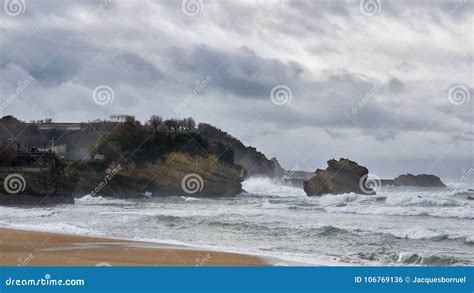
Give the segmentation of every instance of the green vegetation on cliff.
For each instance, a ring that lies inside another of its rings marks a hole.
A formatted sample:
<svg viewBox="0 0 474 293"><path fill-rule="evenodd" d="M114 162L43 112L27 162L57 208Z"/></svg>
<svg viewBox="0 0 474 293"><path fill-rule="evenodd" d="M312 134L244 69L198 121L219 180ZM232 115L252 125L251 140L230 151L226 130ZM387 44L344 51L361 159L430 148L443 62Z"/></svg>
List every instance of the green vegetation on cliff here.
<svg viewBox="0 0 474 293"><path fill-rule="evenodd" d="M144 191L151 191L155 195L182 195L191 194L183 186L186 176L192 174L198 178L199 186L196 192L191 192L195 196L217 196L234 195L240 193L242 189L241 182L245 179L246 173L245 169L238 165L234 164L234 154L232 149L221 142L211 142L200 135L195 128L195 122L190 118L179 120L164 120L157 116L153 116L145 125L129 117L124 123L118 124L113 130L102 137L95 145L91 147L92 155L99 154L103 156L103 161L89 161L78 166L81 173L79 188L83 193L94 188L94 176L90 175L90 170L94 170L99 176L107 176L104 171L116 169L119 164L121 172L117 172L116 179L112 180L99 192L103 195L107 195L123 197L140 197Z"/></svg>
<svg viewBox="0 0 474 293"><path fill-rule="evenodd" d="M195 129L187 129L183 131L171 132L166 130L162 131L155 125L148 124L142 125L141 123L130 118L124 123L119 124L115 129L106 135L98 142L93 150L104 156L105 163L118 162L133 162L137 164L153 163L170 153L176 152L205 157L214 156L220 163L234 164L234 155L232 149L226 147L222 142L210 142L195 131Z"/></svg>

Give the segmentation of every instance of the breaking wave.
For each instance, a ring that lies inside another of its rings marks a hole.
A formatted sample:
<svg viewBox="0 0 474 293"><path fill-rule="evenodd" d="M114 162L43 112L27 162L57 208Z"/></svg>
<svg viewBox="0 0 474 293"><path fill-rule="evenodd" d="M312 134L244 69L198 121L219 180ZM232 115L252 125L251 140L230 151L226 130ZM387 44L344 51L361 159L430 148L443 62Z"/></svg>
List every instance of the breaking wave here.
<svg viewBox="0 0 474 293"><path fill-rule="evenodd" d="M361 252L355 255L361 259L370 261L374 261L377 263L394 263L400 265L409 265L442 266L462 265L467 264L464 260L457 258L448 256L438 255L422 255L422 254L406 252L400 253L392 252L394 253L384 252Z"/></svg>
<svg viewBox="0 0 474 293"><path fill-rule="evenodd" d="M75 204L89 205L102 204L129 204L132 202L131 201L119 199L103 197L101 196L92 196L89 194L82 197L74 199Z"/></svg>

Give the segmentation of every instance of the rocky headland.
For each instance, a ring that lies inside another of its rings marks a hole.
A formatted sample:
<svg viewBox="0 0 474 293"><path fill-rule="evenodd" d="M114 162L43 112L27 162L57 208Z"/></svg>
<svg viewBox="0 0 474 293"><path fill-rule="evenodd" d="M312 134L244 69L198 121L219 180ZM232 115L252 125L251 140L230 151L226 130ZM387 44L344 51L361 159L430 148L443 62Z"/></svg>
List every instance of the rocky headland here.
<svg viewBox="0 0 474 293"><path fill-rule="evenodd" d="M247 170L247 177L259 176L272 178L282 176L283 170L275 159L269 159L255 148L251 146L246 146L239 140L227 133L209 124L203 123L198 124L198 133L203 137L212 142L219 142L229 147L234 152L234 162Z"/></svg>
<svg viewBox="0 0 474 293"><path fill-rule="evenodd" d="M207 124L197 127L191 118L180 120L163 120L156 115L144 124L130 117L121 123L101 122L82 123L72 125L65 123L58 125L42 123L25 123L11 116L5 116L0 121L1 126L10 131L0 131L0 142L4 151L0 154L1 163L0 178L4 182L7 176L18 173L20 182L26 186L13 195L4 189L0 190L0 204L37 204L63 202L73 202L74 197L81 197L87 194L94 196L107 196L127 198L179 195L215 197L232 196L242 192L242 183L247 176L247 169L235 161L247 166L257 166L252 171L258 173L271 166L264 166L266 158L253 148L242 147L241 142L235 139L229 139L227 134ZM58 149L60 145L63 152L61 159L54 154ZM55 141L56 147L48 146L49 141ZM240 154L236 160L234 149ZM234 148L227 144L233 142Z"/></svg>
<svg viewBox="0 0 474 293"><path fill-rule="evenodd" d="M183 153L171 153L156 161L139 164L132 162L123 164L111 163L106 170L93 174L83 167L79 168L80 179L75 190L75 194L88 194L122 198L142 198L148 196L171 196L216 197L233 196L242 192L242 182L245 178L247 172L240 165L222 163L214 156L208 157Z"/></svg>

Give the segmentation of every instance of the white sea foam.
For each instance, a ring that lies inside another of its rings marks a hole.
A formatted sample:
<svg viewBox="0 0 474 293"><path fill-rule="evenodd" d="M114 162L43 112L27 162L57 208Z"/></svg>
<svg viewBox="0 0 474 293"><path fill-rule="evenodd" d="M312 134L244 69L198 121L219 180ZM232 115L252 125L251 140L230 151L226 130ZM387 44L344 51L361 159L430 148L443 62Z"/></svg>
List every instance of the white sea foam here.
<svg viewBox="0 0 474 293"><path fill-rule="evenodd" d="M94 204L122 204L129 204L132 202L125 200L110 198L108 198L100 196L92 196L89 194L79 198L74 198L75 204L81 204L85 205L89 204L93 205Z"/></svg>
<svg viewBox="0 0 474 293"><path fill-rule="evenodd" d="M433 239L442 237L446 237L450 236L442 232L427 228L423 227L419 227L417 228L412 228L404 230L396 231L392 231L389 233L397 237L402 238L418 240L423 239Z"/></svg>
<svg viewBox="0 0 474 293"><path fill-rule="evenodd" d="M284 185L280 182L276 182L270 178L266 177L253 177L246 180L242 183L243 189L247 192L242 195L253 196L258 195L268 197L266 196L275 197L306 197L306 195L302 189L290 186Z"/></svg>
<svg viewBox="0 0 474 293"><path fill-rule="evenodd" d="M182 197L179 197L185 201L202 201L202 199L193 197L180 196Z"/></svg>
<svg viewBox="0 0 474 293"><path fill-rule="evenodd" d="M405 216L428 216L444 218L455 218L474 219L474 211L473 207L469 206L456 207L442 208L416 207L379 206L359 205L349 205L351 206L337 207L326 207L325 210L332 213L347 213L369 215Z"/></svg>
<svg viewBox="0 0 474 293"><path fill-rule="evenodd" d="M341 194L339 195L325 195L318 198L317 199L320 205L325 207L330 206L344 206L351 202L363 200L365 198L364 197L358 194Z"/></svg>
<svg viewBox="0 0 474 293"><path fill-rule="evenodd" d="M76 234L83 235L87 235L91 233L91 229L86 228L71 224L65 223L10 223L5 226L12 228L23 230L27 230L47 232L58 233Z"/></svg>
<svg viewBox="0 0 474 293"><path fill-rule="evenodd" d="M53 215L55 212L50 210L39 208L28 208L28 209L17 207L4 207L0 206L0 214L3 219L3 220L11 218L34 217L45 217Z"/></svg>
<svg viewBox="0 0 474 293"><path fill-rule="evenodd" d="M469 204L454 198L451 198L446 195L442 194L425 194L421 195L417 194L404 194L400 195L396 194L386 198L386 203L395 206L455 206L464 205Z"/></svg>

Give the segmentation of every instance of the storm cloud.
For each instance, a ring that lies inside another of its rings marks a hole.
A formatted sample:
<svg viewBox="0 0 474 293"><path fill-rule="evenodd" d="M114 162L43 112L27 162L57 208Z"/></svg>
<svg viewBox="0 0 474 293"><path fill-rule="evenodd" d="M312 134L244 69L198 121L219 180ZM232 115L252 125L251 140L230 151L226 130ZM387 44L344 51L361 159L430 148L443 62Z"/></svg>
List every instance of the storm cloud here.
<svg viewBox="0 0 474 293"><path fill-rule="evenodd" d="M322 167L329 158L349 157L369 166L371 171L382 177L404 172L433 173L452 178L460 177L462 170L474 167L474 146L473 3L466 1L305 1L301 0L273 1L219 1L207 0L161 1L126 1L110 0L69 2L56 0L33 1L25 0L19 14L4 7L0 14L0 115L12 115L27 121L49 117L56 121L84 121L107 118L112 113L132 114L144 122L153 113L167 118L192 116L198 121L214 124L262 151L269 157L277 157L284 167L311 170ZM94 89L102 85L110 87L114 94L114 101L101 106L93 100ZM190 95L203 80L210 80L197 94ZM32 82L19 91L19 86L31 77ZM374 11L365 2L374 2Z"/></svg>

